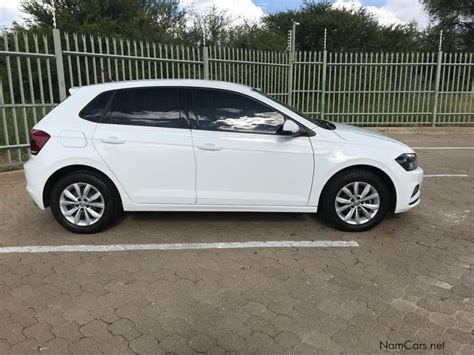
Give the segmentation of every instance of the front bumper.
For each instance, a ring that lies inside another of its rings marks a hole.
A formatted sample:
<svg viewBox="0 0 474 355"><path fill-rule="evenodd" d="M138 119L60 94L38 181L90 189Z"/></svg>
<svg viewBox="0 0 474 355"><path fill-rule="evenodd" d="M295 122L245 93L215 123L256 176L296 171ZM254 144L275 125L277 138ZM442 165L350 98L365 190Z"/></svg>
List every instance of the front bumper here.
<svg viewBox="0 0 474 355"><path fill-rule="evenodd" d="M395 210L395 213L400 213L405 212L417 206L420 202L421 190L423 180L424 172L419 166L417 169L412 171L406 172L399 176L399 181L396 187L397 193L397 202Z"/></svg>

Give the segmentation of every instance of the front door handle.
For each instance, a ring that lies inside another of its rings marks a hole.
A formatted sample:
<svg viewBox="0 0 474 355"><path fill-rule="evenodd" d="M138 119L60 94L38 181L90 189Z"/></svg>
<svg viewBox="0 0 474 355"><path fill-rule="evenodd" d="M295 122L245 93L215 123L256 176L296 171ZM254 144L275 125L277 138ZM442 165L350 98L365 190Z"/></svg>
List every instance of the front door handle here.
<svg viewBox="0 0 474 355"><path fill-rule="evenodd" d="M103 139L99 140L103 143L110 144L124 144L125 142L125 140L121 140L116 137L111 137Z"/></svg>
<svg viewBox="0 0 474 355"><path fill-rule="evenodd" d="M198 146L198 149L202 150L211 151L218 151L222 150L222 148L213 144L209 143L202 146Z"/></svg>

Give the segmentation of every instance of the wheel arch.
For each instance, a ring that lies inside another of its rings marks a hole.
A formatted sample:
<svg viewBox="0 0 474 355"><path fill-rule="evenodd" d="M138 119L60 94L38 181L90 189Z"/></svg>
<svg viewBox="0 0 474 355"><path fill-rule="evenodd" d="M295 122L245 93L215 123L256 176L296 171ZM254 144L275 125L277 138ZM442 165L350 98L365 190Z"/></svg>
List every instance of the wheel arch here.
<svg viewBox="0 0 474 355"><path fill-rule="evenodd" d="M93 167L86 165L78 164L63 167L54 172L47 180L44 187L42 196L44 207L49 207L50 198L52 190L55 184L63 177L69 174L76 172L85 172L90 173L104 180L111 187L116 198L122 209L123 207L122 197L118 190L116 185L111 178L101 171Z"/></svg>
<svg viewBox="0 0 474 355"><path fill-rule="evenodd" d="M393 213L395 210L397 202L397 195L396 191L395 186L390 176L381 169L372 165L361 164L357 164L346 167L338 171L331 176L326 182L320 194L318 203L319 207L321 204L321 200L324 196L325 190L331 181L337 176L346 173L351 170L365 170L370 172L376 175L384 181L387 186L389 190L390 196L390 211Z"/></svg>

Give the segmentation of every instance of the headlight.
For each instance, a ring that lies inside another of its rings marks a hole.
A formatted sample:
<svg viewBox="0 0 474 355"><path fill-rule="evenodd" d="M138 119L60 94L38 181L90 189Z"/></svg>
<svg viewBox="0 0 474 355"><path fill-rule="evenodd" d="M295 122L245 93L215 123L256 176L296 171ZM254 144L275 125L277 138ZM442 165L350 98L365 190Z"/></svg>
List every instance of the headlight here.
<svg viewBox="0 0 474 355"><path fill-rule="evenodd" d="M417 158L415 153L406 153L399 156L399 157L395 159L405 170L410 171L417 169L418 165L417 164Z"/></svg>

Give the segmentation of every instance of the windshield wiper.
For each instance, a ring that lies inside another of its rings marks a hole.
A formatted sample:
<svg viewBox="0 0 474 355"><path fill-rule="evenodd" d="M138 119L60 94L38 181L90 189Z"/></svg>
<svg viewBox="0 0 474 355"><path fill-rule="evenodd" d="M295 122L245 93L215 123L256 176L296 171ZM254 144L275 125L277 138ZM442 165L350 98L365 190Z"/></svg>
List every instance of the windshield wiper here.
<svg viewBox="0 0 474 355"><path fill-rule="evenodd" d="M330 130L334 130L336 127L332 122L320 119L314 118L304 117L312 121L317 125L322 128Z"/></svg>

